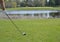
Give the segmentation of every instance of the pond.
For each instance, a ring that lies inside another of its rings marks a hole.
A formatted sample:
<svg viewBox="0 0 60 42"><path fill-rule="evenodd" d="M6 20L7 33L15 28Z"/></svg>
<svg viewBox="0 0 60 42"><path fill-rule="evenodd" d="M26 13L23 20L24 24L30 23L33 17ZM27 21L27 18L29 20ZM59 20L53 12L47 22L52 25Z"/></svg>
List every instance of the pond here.
<svg viewBox="0 0 60 42"><path fill-rule="evenodd" d="M21 10L19 11L7 11L7 14L35 14L39 13L37 14L44 13L49 13L54 12L58 12L56 9L55 11L49 10Z"/></svg>
<svg viewBox="0 0 60 42"><path fill-rule="evenodd" d="M19 11L6 11L8 15L12 18L60 18L60 11L54 10L21 10ZM2 17L6 18L4 17L7 17L3 15ZM0 16L1 18L1 14Z"/></svg>

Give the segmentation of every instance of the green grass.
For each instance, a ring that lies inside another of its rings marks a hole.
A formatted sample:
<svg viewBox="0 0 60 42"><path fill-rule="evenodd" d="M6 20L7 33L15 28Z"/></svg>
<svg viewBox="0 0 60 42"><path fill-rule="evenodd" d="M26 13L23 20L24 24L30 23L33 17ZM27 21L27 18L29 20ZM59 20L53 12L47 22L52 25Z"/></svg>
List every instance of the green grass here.
<svg viewBox="0 0 60 42"><path fill-rule="evenodd" d="M20 7L18 8L7 8L7 10L60 10L60 7Z"/></svg>
<svg viewBox="0 0 60 42"><path fill-rule="evenodd" d="M60 19L23 19L17 20L17 19L12 21L16 22L15 23L19 28L19 30L23 31L21 32L25 31L27 35L25 36L24 36L19 32L18 32L12 23L8 20L6 20L0 19L0 42L60 42Z"/></svg>
<svg viewBox="0 0 60 42"><path fill-rule="evenodd" d="M60 7L18 7L16 8L6 8L6 10L60 10ZM1 10L1 9L0 8L0 10Z"/></svg>

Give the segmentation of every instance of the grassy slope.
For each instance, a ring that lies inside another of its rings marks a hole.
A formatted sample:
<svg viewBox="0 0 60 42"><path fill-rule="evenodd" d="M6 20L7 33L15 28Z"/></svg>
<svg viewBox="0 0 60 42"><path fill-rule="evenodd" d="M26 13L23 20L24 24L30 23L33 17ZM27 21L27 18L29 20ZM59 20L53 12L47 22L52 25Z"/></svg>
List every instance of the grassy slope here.
<svg viewBox="0 0 60 42"><path fill-rule="evenodd" d="M0 42L60 42L60 19L38 19L28 20L30 19L26 20L28 19L24 20L14 20L14 22L18 25L19 29L23 32L24 30L27 34L28 35L24 36L16 30L16 28L11 24L12 23L7 20L1 20L0 18Z"/></svg>
<svg viewBox="0 0 60 42"><path fill-rule="evenodd" d="M60 10L60 7L20 7L18 8L7 8L7 10Z"/></svg>

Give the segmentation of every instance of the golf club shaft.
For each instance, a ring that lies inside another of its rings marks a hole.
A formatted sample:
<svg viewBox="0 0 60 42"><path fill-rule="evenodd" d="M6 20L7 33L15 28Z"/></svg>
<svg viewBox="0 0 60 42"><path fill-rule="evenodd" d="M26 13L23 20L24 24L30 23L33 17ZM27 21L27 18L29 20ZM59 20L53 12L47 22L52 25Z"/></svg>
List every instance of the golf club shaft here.
<svg viewBox="0 0 60 42"><path fill-rule="evenodd" d="M11 22L16 28L20 33L22 33L20 29L19 31L19 28L17 26L9 16L6 12L5 9L6 11L5 6L5 1L4 0L0 0L0 3L3 11L8 18Z"/></svg>
<svg viewBox="0 0 60 42"><path fill-rule="evenodd" d="M5 14L11 22L15 27L17 30L18 31L21 33L23 32L20 30L19 29L17 26L9 16L6 12L4 12Z"/></svg>

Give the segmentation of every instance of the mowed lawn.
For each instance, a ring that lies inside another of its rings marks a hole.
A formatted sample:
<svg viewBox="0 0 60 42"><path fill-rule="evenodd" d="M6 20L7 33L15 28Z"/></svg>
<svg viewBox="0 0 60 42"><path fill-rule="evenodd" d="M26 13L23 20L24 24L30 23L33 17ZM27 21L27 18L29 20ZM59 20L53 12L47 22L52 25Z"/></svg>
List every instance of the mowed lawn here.
<svg viewBox="0 0 60 42"><path fill-rule="evenodd" d="M18 26L20 31L22 32L26 32L26 33L25 37L24 35L21 35L23 34L18 31L17 30L14 26L10 21L6 19L7 20L3 19L0 19L0 42L60 42L60 19L23 19L17 20L19 19L13 20L17 26Z"/></svg>

